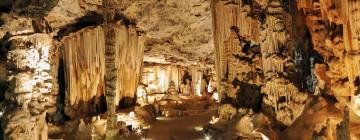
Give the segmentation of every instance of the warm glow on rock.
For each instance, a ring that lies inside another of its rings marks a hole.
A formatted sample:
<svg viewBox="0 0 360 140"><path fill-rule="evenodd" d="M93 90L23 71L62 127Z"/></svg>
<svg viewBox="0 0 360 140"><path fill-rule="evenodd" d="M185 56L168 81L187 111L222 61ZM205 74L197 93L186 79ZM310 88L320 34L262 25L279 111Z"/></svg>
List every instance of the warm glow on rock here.
<svg viewBox="0 0 360 140"><path fill-rule="evenodd" d="M219 102L219 96L218 92L214 92L212 96L212 100L213 99L217 102Z"/></svg>

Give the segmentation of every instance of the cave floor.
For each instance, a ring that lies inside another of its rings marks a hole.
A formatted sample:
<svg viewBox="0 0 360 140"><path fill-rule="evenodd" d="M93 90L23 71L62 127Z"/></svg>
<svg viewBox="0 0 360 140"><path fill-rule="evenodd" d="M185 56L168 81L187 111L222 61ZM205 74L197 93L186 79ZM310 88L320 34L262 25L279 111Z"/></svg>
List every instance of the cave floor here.
<svg viewBox="0 0 360 140"><path fill-rule="evenodd" d="M156 121L151 124L151 128L147 131L149 132L144 132L145 135L147 135L146 140L199 140L204 139L204 135L199 129L208 124L211 119L212 116L216 114L216 110L210 110L199 114L188 116L168 117L158 117ZM132 140L139 139L139 137L135 136L131 136L126 139L127 140Z"/></svg>
<svg viewBox="0 0 360 140"><path fill-rule="evenodd" d="M188 139L191 140L200 139L204 137L204 135L199 131L194 128L201 128L209 123L209 121L214 114L215 116L215 111L207 111L207 112L192 116L185 116L169 118L160 119L155 122L149 132L148 137L155 140L184 140Z"/></svg>
<svg viewBox="0 0 360 140"><path fill-rule="evenodd" d="M184 116L168 117L162 117L164 116L157 117L157 120L151 123L151 126L149 130L143 132L146 137L146 140L200 140L204 139L204 135L201 131L202 127L208 124L212 117L216 115L217 111L216 112L216 107L213 106L206 110L201 111L193 114ZM131 136L125 139L128 140L135 140L140 138L137 136ZM192 106L196 108L200 106L202 105L193 105L196 104L204 104L201 101L188 106Z"/></svg>

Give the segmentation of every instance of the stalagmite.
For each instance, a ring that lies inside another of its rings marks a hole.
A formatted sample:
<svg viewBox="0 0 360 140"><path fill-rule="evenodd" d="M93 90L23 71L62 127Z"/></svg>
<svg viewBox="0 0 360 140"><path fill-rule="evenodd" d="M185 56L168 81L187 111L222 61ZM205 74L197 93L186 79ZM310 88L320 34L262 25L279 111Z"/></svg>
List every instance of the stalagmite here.
<svg viewBox="0 0 360 140"><path fill-rule="evenodd" d="M336 130L337 140L350 140L350 130L349 125L350 121L349 110L347 106L346 106L344 110L343 116L343 120L336 126Z"/></svg>

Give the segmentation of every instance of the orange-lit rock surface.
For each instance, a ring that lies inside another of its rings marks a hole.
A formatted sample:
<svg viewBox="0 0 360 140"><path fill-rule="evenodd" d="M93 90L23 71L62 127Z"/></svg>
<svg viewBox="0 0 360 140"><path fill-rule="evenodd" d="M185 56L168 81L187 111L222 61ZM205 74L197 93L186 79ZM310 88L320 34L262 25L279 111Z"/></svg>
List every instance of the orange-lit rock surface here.
<svg viewBox="0 0 360 140"><path fill-rule="evenodd" d="M0 136L7 139L73 139L73 135L80 139L144 139L148 130L154 138L180 139L189 134L190 138L231 139L300 139L355 140L360 138L360 37L360 1L356 0L0 0L0 105L1 131ZM153 129L165 129L168 134L161 135L160 130ZM140 124L147 124L145 128L136 127ZM130 119L142 116L143 119Z"/></svg>

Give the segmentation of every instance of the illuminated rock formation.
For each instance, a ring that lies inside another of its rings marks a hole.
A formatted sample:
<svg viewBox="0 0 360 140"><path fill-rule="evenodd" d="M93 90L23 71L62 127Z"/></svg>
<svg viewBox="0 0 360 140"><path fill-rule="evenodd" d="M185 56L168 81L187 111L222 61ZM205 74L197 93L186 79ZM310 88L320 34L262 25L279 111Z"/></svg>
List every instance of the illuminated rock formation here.
<svg viewBox="0 0 360 140"><path fill-rule="evenodd" d="M176 102L182 100L178 93L176 87L175 89L175 84L172 80L169 85L169 87L167 91L167 94L161 99L165 101Z"/></svg>
<svg viewBox="0 0 360 140"><path fill-rule="evenodd" d="M214 136L205 135L205 138L215 138L230 139L228 133L238 139L255 138L274 139L357 139L360 135L357 130L360 125L360 26L359 15L360 1L356 0L0 0L0 113L2 133L5 139L70 139L75 136L80 139L115 139L122 136L130 136L138 130L142 130L138 124L149 124L152 120L164 121L156 115L173 116L199 114L209 116L205 110L216 114L209 127L214 127ZM187 120L185 124L204 120L204 118ZM170 100L176 103L165 105ZM169 121L178 121L172 117ZM223 127L237 129L221 129Z"/></svg>
<svg viewBox="0 0 360 140"><path fill-rule="evenodd" d="M10 38L11 46L8 56L8 62L11 77L10 78L10 87L6 93L6 99L10 103L6 106L6 110L2 122L2 129L4 132L4 138L7 139L47 139L47 125L45 119L46 113L56 113L56 95L58 94L57 75L57 71L59 52L57 47L50 36L46 34L33 34L31 35L23 35Z"/></svg>
<svg viewBox="0 0 360 140"><path fill-rule="evenodd" d="M245 98L251 96L255 98L253 102L245 104L245 106L256 108L259 103L260 86L263 86L260 92L265 93L263 111L268 112L279 121L286 125L290 125L301 113L306 97L306 93L300 93L296 86L290 82L288 77L292 77L295 73L294 57L291 53L295 48L292 42L292 16L282 7L283 3L276 1L265 3L256 2L250 3L238 0L234 1L218 1L214 0L212 5L213 9L216 62L218 82L223 81L225 85L223 87L227 90L219 89L224 91L221 95L222 100L229 97L234 100L238 98ZM245 90L243 89L250 85L254 86ZM280 101L283 97L287 100ZM268 12L268 16L263 14ZM247 97L241 97L242 94ZM267 11L264 10L267 6Z"/></svg>
<svg viewBox="0 0 360 140"><path fill-rule="evenodd" d="M94 115L99 113L104 110L104 105L105 81L105 43L105 38L103 30L101 27L95 27L93 28L87 28L72 34L63 38L64 50L63 55L65 70L66 89L65 98L65 113L73 118L79 115Z"/></svg>
<svg viewBox="0 0 360 140"><path fill-rule="evenodd" d="M171 81L175 82L174 83L174 88L179 91L179 87L182 82L181 80L184 75L186 70L185 68L180 66L162 65L155 65L151 66L147 64L143 67L141 79L141 83L146 84L148 87L148 92L151 93L165 93L168 89Z"/></svg>
<svg viewBox="0 0 360 140"><path fill-rule="evenodd" d="M355 1L336 1L328 0L316 2L305 0L307 1L298 2L298 8L304 12L306 16L306 22L312 37L312 41L314 45L314 50L321 54L324 59L324 64L316 64L316 75L322 84L319 88L328 91L328 94L334 95L340 103L337 104L339 108L343 108L349 101L350 103L349 97L351 97L351 101L353 105L351 108L357 112L358 108L357 102L358 84L357 59L358 33L357 15L359 15L357 9L359 2Z"/></svg>
<svg viewBox="0 0 360 140"><path fill-rule="evenodd" d="M263 68L265 79L264 87L262 88L262 92L266 94L264 98L264 106L270 106L271 108L264 110L265 112L269 111L279 121L286 125L290 125L296 118L300 116L303 110L307 95L306 93L301 93L294 83L291 82L291 77L295 77L295 68L293 51L296 45L292 39L293 34L292 25L292 15L286 11L284 7L281 6L285 3L278 1L270 1L268 7L267 12L269 15L265 17L265 21L262 25L263 29L261 32L261 48Z"/></svg>

